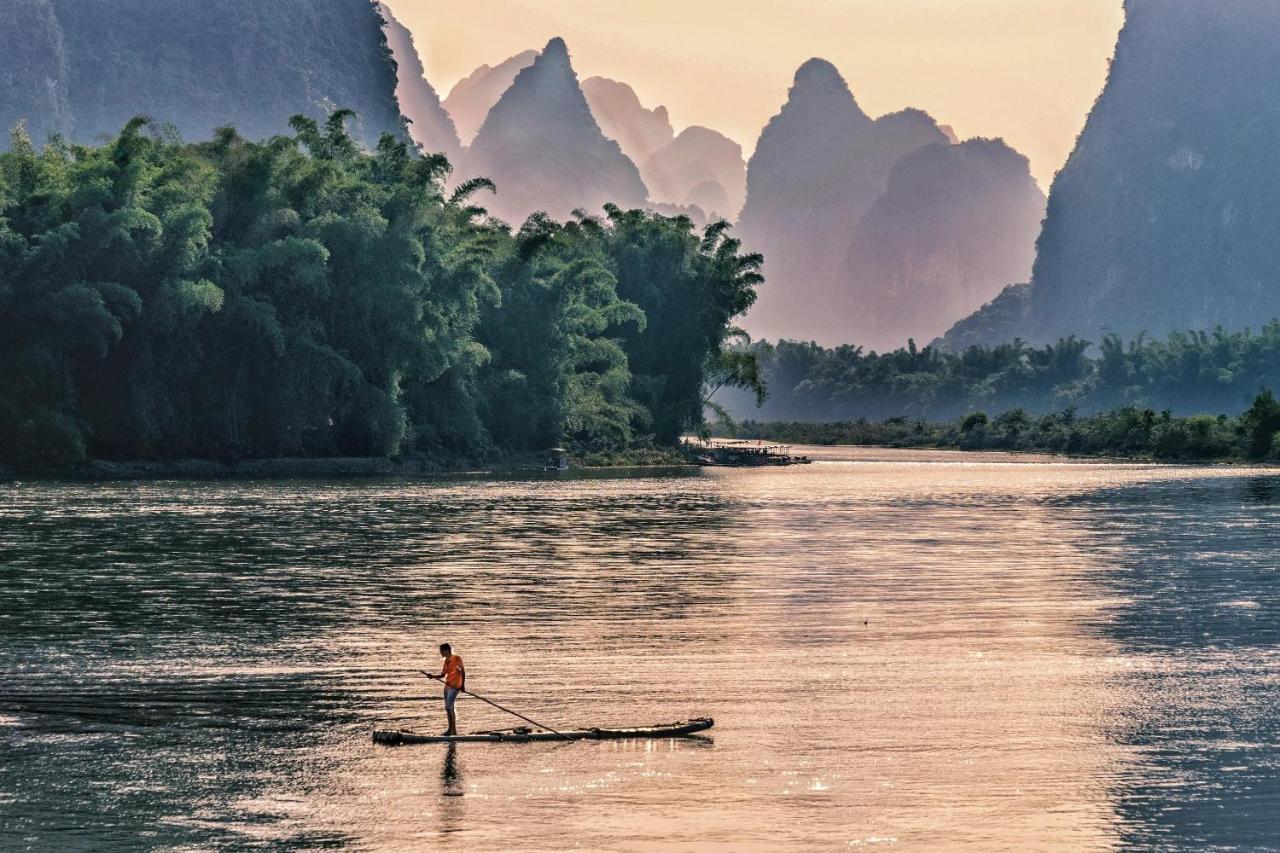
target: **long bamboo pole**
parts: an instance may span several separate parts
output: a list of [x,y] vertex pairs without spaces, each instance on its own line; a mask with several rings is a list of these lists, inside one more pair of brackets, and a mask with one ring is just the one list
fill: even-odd
[[[538,722],[501,705],[485,697],[461,688],[460,692],[481,700],[498,709],[533,725],[551,732],[567,740],[571,741],[574,739],[549,726]],[[425,671],[420,671],[421,673],[431,679],[439,681],[439,677]]]

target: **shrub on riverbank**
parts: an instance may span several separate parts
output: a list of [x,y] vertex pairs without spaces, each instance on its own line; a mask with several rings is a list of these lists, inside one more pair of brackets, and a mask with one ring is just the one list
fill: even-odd
[[1082,416],[1071,410],[1037,417],[1017,408],[993,418],[979,411],[951,421],[937,422],[899,417],[878,421],[860,420],[832,423],[776,422],[743,422],[733,431],[736,437],[818,445],[854,445],[1059,453],[1071,455],[1178,461],[1280,460],[1280,404],[1266,391],[1240,417],[1203,415],[1183,416],[1126,406],[1104,413]]
[[667,447],[638,447],[624,450],[586,452],[575,456],[573,461],[576,466],[592,468],[659,467],[672,466],[682,466],[690,464],[687,456],[678,449]]

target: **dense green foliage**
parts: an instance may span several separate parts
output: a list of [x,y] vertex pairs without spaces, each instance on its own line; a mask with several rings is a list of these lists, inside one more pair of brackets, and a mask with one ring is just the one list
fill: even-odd
[[1049,346],[1033,347],[1019,341],[989,348],[971,347],[958,354],[914,346],[881,354],[850,346],[827,349],[811,343],[783,342],[775,346],[755,345],[770,396],[761,410],[743,393],[721,395],[716,399],[736,417],[772,420],[840,421],[860,418],[881,419],[899,416],[943,422],[976,411],[1024,410],[1042,415],[1070,408],[1089,414],[1126,406],[1172,411],[1176,414],[1237,413],[1247,407],[1259,391],[1280,387],[1280,323],[1272,322],[1257,332],[1174,333],[1161,340],[1141,338],[1127,344],[1114,336],[1105,337],[1097,347],[1072,337]]
[[719,224],[697,235],[688,220],[609,208],[603,220],[580,215],[564,225],[535,214],[515,233],[468,200],[491,183],[475,179],[444,195],[445,158],[415,156],[402,141],[385,135],[374,153],[362,151],[345,130],[346,112],[337,112],[323,125],[300,115],[292,120],[295,135],[253,144],[229,129],[193,146],[153,133],[137,118],[115,139],[97,148],[55,143],[38,152],[19,130],[0,160],[0,461],[32,466],[66,464],[84,458],[248,457],[429,454],[470,455],[541,449],[567,440],[586,450],[614,449],[651,440],[666,442],[701,422],[704,377],[720,364],[732,317],[751,305],[761,258],[744,254]]
[[839,444],[1063,453],[1075,455],[1191,461],[1256,460],[1280,461],[1280,403],[1268,391],[1257,396],[1252,406],[1239,417],[1200,415],[1185,417],[1129,406],[1082,417],[1072,409],[1037,417],[1017,408],[993,418],[980,411],[943,423],[898,417],[876,422],[864,419],[838,423],[780,422],[776,423],[746,422],[732,430],[738,437],[823,445]]

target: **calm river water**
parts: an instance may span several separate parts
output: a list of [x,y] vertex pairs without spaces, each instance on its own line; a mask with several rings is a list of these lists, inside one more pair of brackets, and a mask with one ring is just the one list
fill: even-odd
[[[584,479],[0,485],[0,850],[271,849],[633,850],[1044,849],[1280,847],[1280,522],[1280,480],[1271,471],[1080,464],[948,454],[825,450],[819,463],[803,468]],[[379,719],[432,732],[444,729],[437,691],[414,671],[439,666],[436,644],[448,639],[466,659],[470,688],[556,726],[654,723],[707,714],[717,720],[705,741],[378,747],[368,737]],[[504,727],[516,722],[475,700],[459,701],[462,729]]]

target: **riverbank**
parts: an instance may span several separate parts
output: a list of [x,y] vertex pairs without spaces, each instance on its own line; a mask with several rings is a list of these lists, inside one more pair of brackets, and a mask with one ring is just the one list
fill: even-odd
[[[145,460],[92,460],[61,468],[26,470],[0,465],[0,482],[28,479],[91,482],[100,481],[190,479],[201,480],[269,480],[362,477],[416,477],[462,474],[536,473],[546,471],[548,460],[546,454],[513,454],[484,459],[461,457],[424,457],[393,459],[381,457],[284,458],[225,461],[210,459]],[[670,468],[690,465],[687,460],[676,448],[650,448],[612,451],[590,451],[568,455],[569,471],[618,468]]]
[[977,411],[955,421],[941,422],[902,418],[823,423],[746,421],[725,432],[739,438],[825,446],[837,445],[1054,454],[1096,460],[1208,463],[1280,462],[1280,403],[1265,392],[1240,416],[1216,415],[1175,416],[1170,413],[1128,407],[1082,416],[1072,410],[1039,416],[1017,409],[992,417]]

